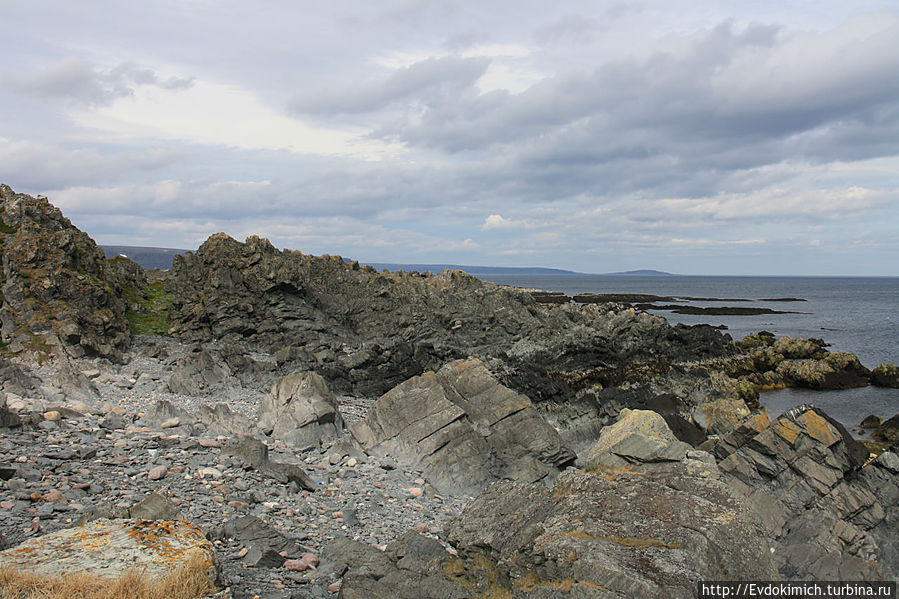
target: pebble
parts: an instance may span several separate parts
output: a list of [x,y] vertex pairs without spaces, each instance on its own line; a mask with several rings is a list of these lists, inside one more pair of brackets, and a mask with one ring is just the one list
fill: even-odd
[[160,425],[161,428],[165,429],[178,427],[180,424],[180,418],[174,417],[163,421]]
[[423,495],[423,491],[424,490],[419,487],[411,487],[407,489],[408,494],[413,497],[420,497]]
[[148,474],[148,480],[160,480],[167,475],[168,471],[167,467],[162,465],[151,468]]
[[42,415],[45,420],[50,421],[57,421],[61,419],[61,415],[59,411],[53,410],[42,413]]
[[[339,592],[339,583],[327,568],[315,569],[320,555],[335,536],[342,535],[381,548],[412,528],[430,536],[460,512],[466,498],[448,497],[438,502],[419,471],[404,471],[391,460],[354,457],[338,446],[308,447],[297,450],[282,443],[270,443],[270,458],[275,461],[301,463],[314,481],[321,481],[314,491],[292,489],[252,469],[244,470],[242,460],[221,455],[220,448],[232,441],[226,436],[216,438],[214,433],[174,435],[141,421],[139,414],[152,414],[159,399],[169,400],[176,408],[195,413],[201,405],[210,405],[210,398],[174,395],[165,388],[174,361],[186,353],[189,347],[161,338],[152,342],[166,346],[166,360],[145,357],[147,341],[136,336],[128,366],[73,358],[77,370],[101,369],[101,376],[94,380],[102,399],[79,410],[86,416],[47,431],[25,426],[0,435],[0,463],[10,463],[17,469],[13,478],[0,483],[0,532],[14,545],[29,537],[71,526],[79,513],[88,513],[103,505],[116,509],[127,509],[154,491],[164,496],[181,511],[181,516],[210,531],[233,519],[252,515],[301,545],[299,554],[281,556],[289,561],[283,568],[245,567],[251,543],[229,538],[221,539],[215,546],[222,565],[222,579],[232,585],[233,597],[271,596],[320,597]],[[253,419],[266,392],[236,387],[228,397],[231,409]],[[341,398],[341,406],[361,418],[372,400],[363,398]],[[126,380],[146,371],[153,380],[127,390],[102,380]],[[36,371],[42,380],[50,381],[55,371],[47,364]],[[150,478],[150,471],[163,466],[167,471],[160,483]],[[103,428],[102,421],[109,416],[118,417],[115,428]],[[64,503],[54,502],[56,489],[64,489]],[[51,460],[48,455],[69,457]]]

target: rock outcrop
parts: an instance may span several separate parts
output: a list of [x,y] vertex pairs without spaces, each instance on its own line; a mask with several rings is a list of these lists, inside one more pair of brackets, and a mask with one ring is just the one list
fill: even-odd
[[529,294],[480,281],[460,271],[446,271],[437,275],[413,273],[382,273],[335,256],[312,257],[295,251],[278,251],[266,240],[252,236],[243,244],[221,233],[211,236],[196,252],[176,257],[173,267],[172,334],[186,341],[220,341],[254,346],[273,353],[284,370],[312,370],[322,375],[336,391],[378,396],[410,377],[468,356],[502,359],[505,383],[537,400],[564,395],[569,388],[587,386],[625,363],[694,360],[734,353],[729,338],[710,328],[669,327],[664,319],[608,305],[540,307]]
[[450,492],[475,493],[491,480],[506,479],[529,482],[551,479],[564,467],[574,462],[576,456],[564,444],[558,434],[538,413],[527,398],[500,384],[480,360],[473,359],[450,362],[437,372],[427,372],[396,387],[373,404],[365,421],[356,422],[350,430],[367,452],[373,455],[389,455],[406,466],[422,469],[435,487]]
[[338,409],[337,400],[321,376],[313,372],[296,372],[278,380],[272,387],[271,391],[263,400],[259,410],[258,426],[267,435],[295,446],[302,446],[319,441],[324,438],[337,436],[343,430],[343,421]]
[[130,343],[130,330],[126,315],[128,304],[124,297],[126,287],[134,289],[147,285],[141,268],[124,259],[107,261],[103,252],[88,235],[79,230],[45,199],[16,193],[6,185],[0,185],[0,237],[2,241],[2,307],[0,313],[3,340],[13,353],[29,350],[37,354],[50,355],[58,339],[74,356],[99,356],[119,361]]
[[812,359],[797,361],[785,361],[778,366],[777,371],[794,386],[805,387],[818,390],[839,389],[867,386],[870,372],[861,364],[855,355],[845,352],[834,352],[821,359]]
[[774,556],[781,576],[787,579],[826,579],[836,577],[848,580],[874,580],[899,571],[896,531],[899,522],[899,457],[887,451],[865,466],[869,452],[842,427],[819,410],[809,407],[801,407],[790,411],[758,432],[751,425],[736,431],[716,452],[724,458],[719,464],[723,479],[747,498],[764,523],[775,548]]

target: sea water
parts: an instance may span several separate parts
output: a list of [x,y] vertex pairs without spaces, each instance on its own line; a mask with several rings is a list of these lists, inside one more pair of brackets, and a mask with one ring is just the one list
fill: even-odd
[[[590,275],[566,275],[478,275],[483,279],[514,286],[558,291],[571,295],[582,293],[641,293],[662,296],[741,299],[753,301],[686,301],[677,303],[705,307],[757,307],[796,313],[746,316],[685,315],[664,311],[649,311],[667,318],[670,323],[725,325],[725,332],[737,340],[750,333],[766,330],[780,336],[819,338],[830,344],[830,351],[847,351],[855,354],[868,369],[885,362],[899,364],[899,277],[767,277]],[[762,393],[761,402],[775,416],[796,405],[812,402],[855,432],[861,419],[871,414],[887,418],[899,413],[899,389],[865,388],[824,392],[790,389]],[[780,298],[799,298],[807,301],[762,301]]]

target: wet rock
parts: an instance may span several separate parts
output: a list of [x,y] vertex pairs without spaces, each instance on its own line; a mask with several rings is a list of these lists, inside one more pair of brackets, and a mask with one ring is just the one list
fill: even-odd
[[847,352],[834,352],[819,360],[784,361],[777,368],[777,372],[783,376],[793,385],[819,390],[836,389],[843,389],[868,385],[869,371],[861,365],[857,357]]
[[272,437],[293,445],[302,446],[330,437],[335,437],[342,431],[343,423],[342,418],[338,411],[337,400],[321,376],[313,372],[295,372],[276,381],[270,392],[263,400],[259,410],[258,426],[264,432]]
[[383,396],[371,406],[367,419],[354,424],[350,431],[369,454],[382,457],[388,454],[406,467],[423,470],[436,488],[450,492],[475,492],[489,481],[504,478],[533,482],[552,478],[563,468],[574,461],[575,456],[564,444],[558,434],[538,413],[527,398],[501,385],[480,360],[460,360],[448,364],[435,373],[429,372],[403,383]]
[[861,420],[860,427],[863,429],[876,429],[880,427],[882,422],[881,418],[875,415],[870,415]]
[[877,430],[872,433],[873,438],[885,443],[893,443],[899,440],[899,413],[881,423]]
[[883,363],[874,368],[871,372],[871,382],[874,386],[893,388],[899,388],[899,367],[893,364]]

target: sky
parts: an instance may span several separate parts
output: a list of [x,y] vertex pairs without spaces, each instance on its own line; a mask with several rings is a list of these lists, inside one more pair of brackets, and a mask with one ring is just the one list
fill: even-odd
[[554,267],[593,273],[649,268],[690,275],[899,275],[899,0],[732,1],[728,0],[446,1],[144,0],[140,2],[1,0],[4,48],[0,56],[0,181],[20,192],[44,195],[99,243],[194,249],[218,230],[241,240],[257,233],[279,247],[375,262]]

